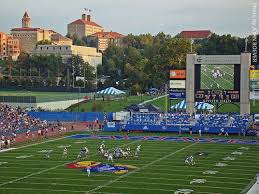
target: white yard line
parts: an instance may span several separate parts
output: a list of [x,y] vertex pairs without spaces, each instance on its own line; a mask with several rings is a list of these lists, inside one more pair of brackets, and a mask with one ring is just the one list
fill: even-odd
[[[154,180],[164,180],[168,181],[175,180],[186,180],[186,177],[197,177],[197,175],[196,174],[186,175],[185,175],[182,174],[177,176],[183,176],[183,178],[170,178],[160,177],[154,178],[156,177],[142,176],[135,176],[134,179],[140,179],[145,180],[143,179]],[[61,178],[41,177],[33,177],[33,179],[46,180],[50,180],[48,179],[55,180],[62,180],[81,181],[85,181],[85,176],[84,174],[83,178]],[[206,178],[209,177],[211,178],[224,179],[224,184],[226,179],[241,180],[250,180],[250,178],[241,178],[235,177],[229,176],[231,177],[225,176],[217,176],[219,175],[218,173],[216,178],[215,175],[204,175],[202,176]],[[111,175],[107,174],[98,175],[96,174],[93,176],[98,177],[111,177]],[[106,179],[102,179],[98,180],[94,179],[90,179],[86,181],[100,181],[106,181]],[[163,172],[163,175],[176,175],[174,174],[164,174]],[[141,174],[145,174],[149,175],[149,173],[143,173]],[[65,175],[64,176],[68,174],[63,173],[61,173]],[[5,178],[4,176],[0,176],[0,177]],[[20,178],[18,177],[11,177],[14,178]],[[159,173],[153,173],[156,174],[161,174]],[[238,184],[236,181],[235,184]],[[119,182],[123,182],[125,181],[121,181]],[[226,182],[229,183],[231,182]],[[127,182],[126,180],[125,182]]]
[[[53,183],[48,182],[44,182],[40,181],[42,182],[16,182],[19,183],[27,184],[38,185],[57,185],[72,186],[79,187],[88,186],[92,186],[90,185],[69,183],[57,183],[53,182]],[[173,185],[178,183],[172,183],[154,182],[148,182],[134,181],[130,181],[126,180],[128,181],[116,181],[122,183],[142,184],[153,185],[168,186]],[[211,183],[216,183],[223,184],[221,183],[231,184],[235,184],[240,185],[240,183],[236,182],[214,181],[208,181]],[[185,179],[169,179],[171,180],[175,180],[183,182],[187,180]],[[94,180],[89,180],[92,181],[96,181]],[[99,179],[98,181],[100,181]]]
[[86,192],[86,193],[90,193],[97,190],[102,189],[104,187],[106,187],[121,179],[126,177],[130,175],[146,168],[154,164],[155,163],[160,162],[160,161],[165,159],[169,157],[174,155],[179,152],[193,146],[197,144],[198,143],[193,143],[193,144],[186,146],[176,151],[164,156],[165,157],[158,158],[158,159],[153,161],[153,162],[148,163],[140,168],[137,169],[128,173],[117,178],[113,180],[111,180],[105,184],[99,186],[93,189]]
[[[71,163],[71,161],[69,162],[63,163],[53,167],[49,168],[33,173],[30,174],[17,179],[12,180],[7,182],[5,182],[1,184],[0,183],[0,187],[1,187],[8,184],[13,183],[18,181],[23,180],[27,178],[31,177],[38,174],[42,174],[43,173],[57,168],[65,165]],[[123,144],[122,147],[125,146],[133,144],[140,141],[141,140],[137,140],[126,144]],[[94,155],[89,155],[89,157],[91,156],[95,156],[98,154],[92,154]],[[62,139],[67,137],[62,137],[64,138],[59,138]]]
[[[32,188],[28,188],[17,187],[13,188],[0,188],[1,191],[1,189],[6,190],[17,190],[32,191],[43,191],[58,192],[73,192],[80,193],[84,193],[84,191],[67,190],[61,189],[57,190],[59,189],[42,189]],[[101,192],[95,192],[93,193],[100,194],[115,194],[117,193]]]

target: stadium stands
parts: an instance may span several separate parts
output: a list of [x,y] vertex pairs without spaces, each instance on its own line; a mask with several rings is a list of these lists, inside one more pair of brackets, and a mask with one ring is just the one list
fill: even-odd
[[5,104],[0,104],[0,134],[17,133],[25,129],[30,129],[38,126],[42,127],[47,124],[45,121],[41,121],[41,120],[30,117],[25,110],[19,107],[15,108]]
[[212,114],[214,115],[201,114],[197,120],[196,119],[196,124],[194,125],[198,126],[215,127],[225,127],[227,126],[229,122],[229,118],[228,115]]
[[173,113],[169,113],[165,115],[164,114],[163,122],[160,124],[175,125],[190,125],[191,123],[191,116],[189,114],[183,113],[178,113],[180,114],[176,113],[172,114]]
[[159,118],[159,114],[157,113],[144,114],[138,113],[134,113],[129,119],[127,122],[127,124],[151,124],[155,125],[153,124],[158,124]]
[[153,113],[133,113],[130,117],[125,120],[116,123],[118,124],[118,128],[124,130],[134,130],[167,131],[178,132],[176,131],[182,130],[189,131],[190,129],[196,132],[200,129],[204,132],[211,133],[219,133],[223,127],[228,133],[244,133],[248,130],[251,125],[253,120],[251,115],[238,115],[232,114],[234,115],[224,114],[202,114],[190,115],[186,113],[169,113],[165,114]]

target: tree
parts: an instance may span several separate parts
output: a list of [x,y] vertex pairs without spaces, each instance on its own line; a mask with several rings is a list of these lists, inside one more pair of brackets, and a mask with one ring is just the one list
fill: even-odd
[[39,41],[36,43],[36,47],[38,45],[51,45],[52,43],[52,41],[45,39],[43,40]]
[[87,46],[85,42],[81,39],[78,37],[79,36],[75,34],[71,37],[73,41],[73,45],[82,46]]

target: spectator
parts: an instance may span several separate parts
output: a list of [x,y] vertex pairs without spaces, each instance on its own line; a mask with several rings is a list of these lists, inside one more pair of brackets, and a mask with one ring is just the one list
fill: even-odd
[[200,138],[202,135],[202,130],[200,128],[198,131]]

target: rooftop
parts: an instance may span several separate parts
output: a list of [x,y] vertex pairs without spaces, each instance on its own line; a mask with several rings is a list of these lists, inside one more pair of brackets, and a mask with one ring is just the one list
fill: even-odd
[[92,26],[101,27],[101,28],[103,27],[94,22],[85,20],[83,19],[79,19],[77,20],[76,20],[69,24],[77,24],[78,25],[83,24]]
[[212,32],[209,30],[195,30],[193,31],[182,31],[180,34],[181,37],[188,38],[209,38],[211,36]]
[[100,38],[122,38],[125,36],[121,34],[116,32],[97,32],[92,35],[93,36]]

